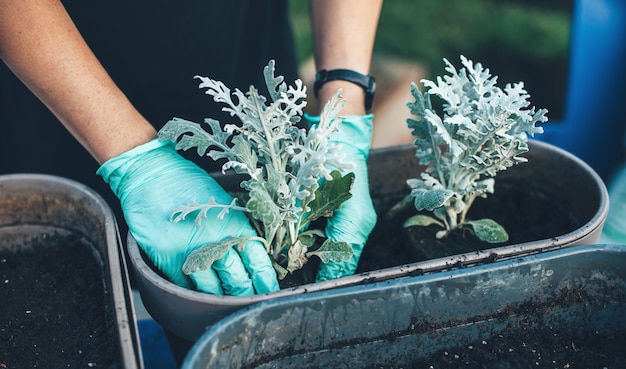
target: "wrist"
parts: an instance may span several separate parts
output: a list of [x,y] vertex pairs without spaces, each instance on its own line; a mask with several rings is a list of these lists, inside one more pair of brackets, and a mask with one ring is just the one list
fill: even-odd
[[98,143],[91,145],[94,158],[101,164],[109,160],[128,152],[157,138],[157,132],[149,123],[145,122],[144,124],[133,126],[129,126],[123,129],[114,129],[108,130],[104,139],[100,139]]
[[341,90],[341,97],[346,100],[345,106],[341,110],[339,113],[342,116],[358,116],[366,114],[364,93],[362,88],[347,81],[338,81],[326,82],[318,91],[318,107],[317,114],[319,115],[326,104],[340,88]]
[[150,154],[148,153],[157,151],[166,146],[170,145],[170,143],[155,138],[147,142],[139,145],[123,153],[108,160],[101,165],[97,171],[96,174],[102,177],[104,181],[110,185],[116,194],[119,183],[129,169],[135,163]]
[[351,69],[323,69],[316,74],[316,78],[314,86],[314,93],[322,105],[340,88],[342,89],[342,96],[347,99],[348,104],[344,110],[349,108],[349,111],[343,111],[342,115],[361,115],[370,110],[372,107],[376,86],[375,79],[371,76],[366,75]]

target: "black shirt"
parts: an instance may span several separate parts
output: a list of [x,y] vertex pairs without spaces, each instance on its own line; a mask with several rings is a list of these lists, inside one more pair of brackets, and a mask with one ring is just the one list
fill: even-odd
[[[192,77],[200,75],[223,81],[229,87],[246,91],[250,85],[256,85],[263,93],[263,68],[271,58],[276,60],[276,74],[284,75],[289,84],[297,78],[297,66],[286,0],[188,0],[184,1],[162,0],[67,0],[62,2],[83,36],[110,75],[139,111],[158,129],[174,116],[200,122],[207,116],[226,122],[219,106],[198,87],[199,81]],[[117,201],[101,178],[94,174],[99,165],[73,138],[47,109],[12,73],[5,65],[0,65],[0,174],[26,172],[55,174],[79,181],[95,189],[102,194],[112,206],[117,207]],[[208,170],[216,169],[208,158],[194,159]]]

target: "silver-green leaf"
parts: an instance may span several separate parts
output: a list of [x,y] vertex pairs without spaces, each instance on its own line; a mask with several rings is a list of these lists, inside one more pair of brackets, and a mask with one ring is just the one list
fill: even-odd
[[255,239],[263,241],[258,237],[253,236],[251,237],[230,237],[220,242],[208,243],[192,251],[187,257],[183,265],[183,273],[187,275],[203,270],[208,270],[214,262],[224,256],[229,249],[236,247],[241,250],[242,250],[246,242]]
[[310,210],[306,218],[305,222],[313,221],[321,217],[327,217],[332,216],[333,212],[339,208],[341,204],[351,198],[350,190],[356,176],[351,172],[343,176],[339,171],[331,171],[332,180],[326,181],[319,187],[315,193],[315,199],[309,204]]
[[425,215],[419,214],[410,217],[404,222],[403,226],[406,228],[414,226],[425,226],[436,225],[442,228],[445,228],[445,225],[440,221],[432,217]]
[[326,239],[324,243],[317,250],[308,252],[307,256],[315,255],[319,257],[323,263],[336,262],[348,261],[354,252],[352,248],[348,243],[344,242],[340,242],[334,241],[330,239]]
[[442,206],[454,195],[454,191],[449,190],[445,189],[435,189],[431,190],[421,189],[413,189],[412,194],[415,198],[414,203],[416,210],[425,210],[431,211]]
[[505,229],[499,224],[493,220],[485,218],[486,219],[474,220],[465,222],[465,224],[470,225],[478,238],[484,241],[491,243],[499,243],[508,241],[509,237]]

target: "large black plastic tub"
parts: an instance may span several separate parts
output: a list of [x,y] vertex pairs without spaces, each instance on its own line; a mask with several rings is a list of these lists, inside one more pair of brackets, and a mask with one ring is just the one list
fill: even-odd
[[[544,333],[572,337],[625,340],[626,324],[626,245],[592,245],[574,247],[487,264],[376,283],[289,297],[255,304],[221,321],[205,333],[190,352],[183,367],[189,369],[222,368],[412,368],[430,358],[434,360],[443,355],[452,355],[489,344],[500,337],[511,336],[511,332]],[[568,363],[540,363],[543,347],[536,347],[538,358],[512,367],[543,367],[547,364],[566,368]],[[488,368],[501,367],[502,363],[482,363]],[[567,347],[576,344],[566,340]]]
[[[66,260],[95,266],[88,275],[96,280],[101,279],[102,285],[92,291],[102,291],[103,295],[94,300],[91,293],[87,298],[85,293],[75,290],[73,296],[64,292],[63,296],[72,296],[72,301],[102,305],[102,319],[94,319],[88,326],[100,336],[112,337],[112,346],[117,348],[117,354],[109,353],[115,362],[111,368],[142,369],[143,365],[127,267],[123,254],[116,221],[112,211],[103,199],[93,190],[79,183],[57,176],[33,174],[0,175],[0,250],[10,255],[14,254],[7,263],[12,261],[23,266],[26,262],[20,260],[22,251],[45,254],[51,239],[78,240],[57,245],[66,252],[50,254],[61,256]],[[29,319],[29,327],[46,327],[45,331],[52,327],[60,336],[84,334],[86,329],[79,326],[67,326],[66,319],[45,316],[36,312],[45,310],[43,306],[30,306],[24,313]],[[6,359],[6,349],[10,346],[18,347],[16,352],[28,352],[30,356],[37,348],[22,346],[22,341],[16,340],[9,329],[0,333],[0,368],[10,364],[14,360],[25,360],[20,357]],[[41,344],[53,347],[45,352],[54,352],[55,357],[42,357],[40,361],[49,367],[51,362],[57,362],[77,357],[76,352],[65,353],[74,348],[62,346],[50,337],[41,337]],[[4,280],[0,292],[0,303],[6,311],[16,311],[24,307],[15,305],[15,292],[10,293],[12,285],[22,285],[16,280]],[[43,281],[56,280],[55,273],[82,278],[66,264],[52,270],[41,270],[40,285],[49,285]],[[41,287],[40,292],[30,291],[34,300],[34,293],[43,294],[50,302],[57,289]],[[50,285],[64,291],[68,289],[65,285],[56,282]],[[64,306],[57,302],[47,304],[68,308],[65,314],[69,314],[69,300]],[[90,362],[85,358],[85,367],[96,367],[99,363]],[[0,264],[0,275],[4,275],[5,265]],[[29,328],[16,326],[15,329],[23,331]],[[76,248],[69,245],[81,245]],[[78,319],[86,317],[78,315]]]

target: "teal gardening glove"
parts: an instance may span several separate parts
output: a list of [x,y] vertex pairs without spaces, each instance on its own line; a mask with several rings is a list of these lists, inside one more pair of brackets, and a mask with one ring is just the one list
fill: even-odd
[[[354,274],[365,243],[375,225],[377,218],[370,195],[368,178],[367,161],[372,133],[373,115],[369,114],[362,116],[348,116],[344,118],[339,130],[331,136],[331,141],[341,145],[340,153],[344,155],[344,161],[352,163],[356,166],[352,171],[355,175],[355,180],[351,191],[352,197],[341,206],[328,221],[325,231],[327,237],[335,241],[341,241],[349,243],[352,247],[354,253],[348,261],[337,263],[332,262],[321,265],[316,278],[317,281],[330,280]],[[307,119],[313,124],[318,123],[320,118],[307,115]]]
[[222,220],[217,218],[220,209],[212,209],[198,228],[193,219],[186,219],[176,223],[170,222],[170,216],[177,207],[194,202],[201,204],[213,197],[217,203],[229,204],[232,198],[221,186],[202,169],[176,152],[172,144],[154,139],[104,163],[97,172],[109,185],[120,201],[130,232],[153,263],[175,284],[188,288],[195,286],[198,290],[217,295],[248,295],[271,292],[279,289],[275,271],[263,245],[257,241],[248,241],[242,251],[231,249],[208,270],[195,272],[187,277],[182,272],[183,263],[191,251],[209,242],[217,242],[232,236],[257,235],[243,212],[230,210]]

